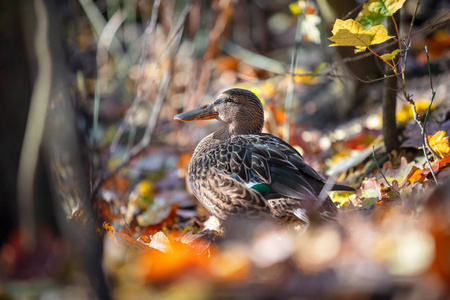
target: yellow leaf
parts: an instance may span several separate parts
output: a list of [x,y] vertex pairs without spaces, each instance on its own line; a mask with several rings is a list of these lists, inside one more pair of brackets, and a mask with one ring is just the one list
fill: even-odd
[[[411,106],[408,102],[408,104],[404,104],[401,109],[397,112],[396,117],[399,122],[405,122],[410,119],[414,117],[413,111]],[[430,103],[430,99],[418,99],[416,100],[415,101],[415,106],[417,111],[420,115],[424,114],[427,110]],[[431,108],[432,111],[435,107],[434,103]]]
[[393,60],[400,51],[401,50],[397,49],[391,52],[392,53],[387,53],[383,55],[381,55],[381,59],[382,58],[385,60]]
[[138,193],[142,196],[148,196],[154,193],[154,190],[153,183],[149,181],[142,181],[136,186]]
[[386,17],[391,16],[398,10],[401,8],[406,0],[368,0],[363,6],[363,10],[357,15],[356,21],[363,25],[366,28],[383,23]]
[[432,136],[428,136],[428,140],[430,145],[433,150],[437,152],[442,156],[450,155],[450,148],[449,137],[447,136],[445,131],[438,131]]
[[341,208],[349,206],[351,202],[351,199],[355,199],[357,197],[356,196],[355,192],[345,191],[332,191],[334,192],[330,192],[329,195],[333,202],[334,202],[339,204],[339,208]]
[[294,80],[296,83],[303,82],[307,84],[312,85],[316,84],[318,82],[318,78],[317,77],[312,75],[308,75],[308,74],[312,74],[312,72],[305,70],[301,68],[295,68],[294,73],[297,75],[294,75]]
[[357,46],[356,47],[354,51],[356,53],[360,53],[366,51],[367,47],[363,47]]
[[354,20],[350,19],[344,21],[339,19],[337,19],[332,30],[333,36],[328,39],[336,43],[329,46],[346,46],[365,47],[369,47],[370,45],[379,44],[384,42],[392,38],[391,36],[388,36],[386,28],[382,25],[374,26],[370,30],[366,30],[363,26]]
[[373,38],[370,44],[371,45],[379,44],[384,42],[392,38],[393,38],[393,36],[389,36],[387,31],[384,25],[379,25],[371,28],[368,32],[369,35],[373,35]]
[[403,5],[406,0],[386,0],[385,3],[386,7],[392,16],[395,12],[402,8]]
[[301,12],[301,8],[299,6],[298,2],[294,2],[290,4],[289,3],[289,8],[292,14],[295,15],[299,15]]

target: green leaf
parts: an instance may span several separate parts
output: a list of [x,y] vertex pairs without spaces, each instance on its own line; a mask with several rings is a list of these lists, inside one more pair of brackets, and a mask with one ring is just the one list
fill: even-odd
[[386,17],[391,16],[397,11],[402,8],[403,5],[406,0],[370,0],[363,5],[363,9],[358,15],[356,19],[362,25],[367,29],[375,25],[378,25],[382,23]]
[[362,206],[361,207],[365,209],[369,209],[373,206],[377,204],[376,203],[380,200],[377,198],[365,198],[362,203]]
[[364,50],[371,45],[379,44],[384,42],[392,38],[392,36],[388,36],[386,28],[382,25],[375,26],[367,30],[360,24],[354,20],[350,19],[344,21],[339,19],[337,19],[332,30],[333,36],[328,39],[336,43],[329,46],[350,46],[359,47],[358,52],[364,51]]
[[367,209],[368,209],[374,205],[379,201],[379,196],[377,190],[376,190],[373,188],[370,188],[362,190],[362,197],[364,197],[364,199],[362,203],[362,208]]
[[317,76],[320,71],[328,65],[328,63],[324,62],[320,64],[315,68],[315,70],[313,72],[313,76]]

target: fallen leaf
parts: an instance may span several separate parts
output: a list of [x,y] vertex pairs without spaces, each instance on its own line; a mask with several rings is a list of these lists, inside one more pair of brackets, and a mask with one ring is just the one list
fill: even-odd
[[172,253],[173,249],[169,240],[166,235],[162,232],[160,231],[153,235],[149,244],[149,246],[162,252],[167,253]]
[[402,187],[404,183],[409,182],[411,185],[416,182],[422,183],[425,179],[426,177],[423,172],[424,171],[420,169],[414,166],[413,165],[411,172],[410,172],[402,183],[401,185]]
[[[393,182],[395,179],[397,182],[401,182],[403,183],[405,179],[411,171],[415,164],[417,167],[417,164],[413,161],[412,160],[409,164],[407,160],[403,155],[400,159],[400,166],[395,166],[389,161],[385,162],[381,170],[389,182]],[[381,179],[381,173],[379,178],[378,176],[377,178]]]
[[197,233],[194,234],[192,231],[188,231],[179,239],[181,243],[182,243],[190,247],[194,255],[200,255],[207,254],[211,246],[211,236],[216,236],[210,231],[211,232],[204,231]]
[[[403,142],[402,147],[407,147],[422,148],[422,134],[419,126],[415,123],[412,123],[407,125],[407,126],[403,133],[407,140]],[[442,123],[439,123],[435,121],[428,121],[426,127],[426,131],[428,135],[433,135],[437,132],[441,130],[446,132],[450,132],[450,119]]]
[[449,155],[450,153],[450,149],[449,138],[450,137],[446,136],[446,132],[441,130],[441,131],[436,132],[434,135],[430,136],[427,137],[431,148],[442,156]]
[[[438,173],[443,166],[450,162],[450,156],[445,156],[445,157],[441,159],[437,159],[436,161],[431,164],[432,169],[434,173]],[[429,168],[427,168],[423,170],[424,175],[427,176],[431,173]]]
[[202,274],[209,274],[209,257],[210,253],[209,252],[199,255],[193,255],[192,251],[188,245],[180,242],[171,243],[172,251],[166,253],[159,251],[152,251],[144,255],[139,256],[135,262],[135,265],[143,279],[149,282],[172,281],[187,275],[195,273]]
[[365,180],[364,180],[361,186],[361,191],[365,194],[367,198],[372,198],[376,195],[380,201],[382,199],[382,195],[381,190],[382,189],[381,185],[376,178],[370,178]]
[[351,199],[353,199],[357,196],[356,195],[353,191],[332,191],[334,192],[330,192],[329,195],[333,202],[338,203],[339,208],[344,208],[349,206],[351,202]]

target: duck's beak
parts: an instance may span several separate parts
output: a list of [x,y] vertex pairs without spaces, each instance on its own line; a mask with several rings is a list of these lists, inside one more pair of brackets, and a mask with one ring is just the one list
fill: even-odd
[[174,119],[175,120],[185,121],[186,122],[198,120],[203,120],[216,119],[218,118],[218,114],[214,109],[212,104],[210,103],[211,104],[204,105],[195,109],[181,113],[175,116]]

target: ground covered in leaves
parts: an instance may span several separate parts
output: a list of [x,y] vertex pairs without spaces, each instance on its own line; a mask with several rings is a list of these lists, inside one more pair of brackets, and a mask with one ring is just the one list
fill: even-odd
[[[335,33],[318,11],[318,3],[307,1],[239,1],[212,1],[210,5],[199,1],[80,1],[57,8],[61,18],[67,17],[62,28],[69,62],[68,79],[80,149],[69,149],[53,138],[50,144],[56,145],[49,159],[61,226],[59,233],[46,226],[38,226],[35,245],[24,245],[25,233],[17,229],[0,248],[0,299],[76,299],[101,298],[98,287],[89,285],[98,273],[93,273],[88,259],[83,259],[83,248],[96,247],[82,243],[92,233],[101,246],[99,258],[106,283],[105,291],[115,299],[371,299],[376,297],[394,299],[443,299],[450,296],[450,179],[449,61],[450,34],[447,26],[435,28],[427,23],[427,10],[422,7],[417,16],[406,69],[406,89],[413,97],[418,112],[399,93],[396,116],[402,146],[388,154],[383,144],[381,94],[383,77],[380,59],[356,65],[370,83],[355,79],[360,75],[343,70],[346,56],[328,47],[331,43],[325,38]],[[331,180],[354,187],[356,192],[331,192],[330,197],[343,212],[337,224],[313,224],[308,228],[287,228],[273,222],[235,220],[222,224],[205,210],[191,194],[186,184],[187,166],[197,142],[221,126],[217,121],[184,123],[173,121],[173,115],[211,101],[220,91],[233,87],[249,88],[261,98],[265,113],[264,131],[283,138],[301,153],[309,165]],[[426,126],[427,139],[435,155],[424,156],[422,134],[416,118],[423,120],[432,98],[427,61],[422,45],[428,45],[435,95]],[[56,96],[50,100],[48,115],[63,124],[68,116],[57,111],[62,100]],[[414,3],[403,8],[402,28],[409,28],[415,7]],[[448,7],[443,4],[433,10],[435,24],[448,17]],[[82,158],[76,168],[68,162],[73,150]],[[339,27],[354,22],[338,20]],[[368,35],[361,24],[358,33]],[[374,42],[355,47],[373,47]],[[344,44],[349,38],[333,41]],[[66,232],[76,232],[74,240]],[[385,1],[370,1],[375,6]],[[251,9],[250,22],[245,12]],[[85,176],[77,176],[79,167]],[[57,126],[48,131],[62,130]]]

